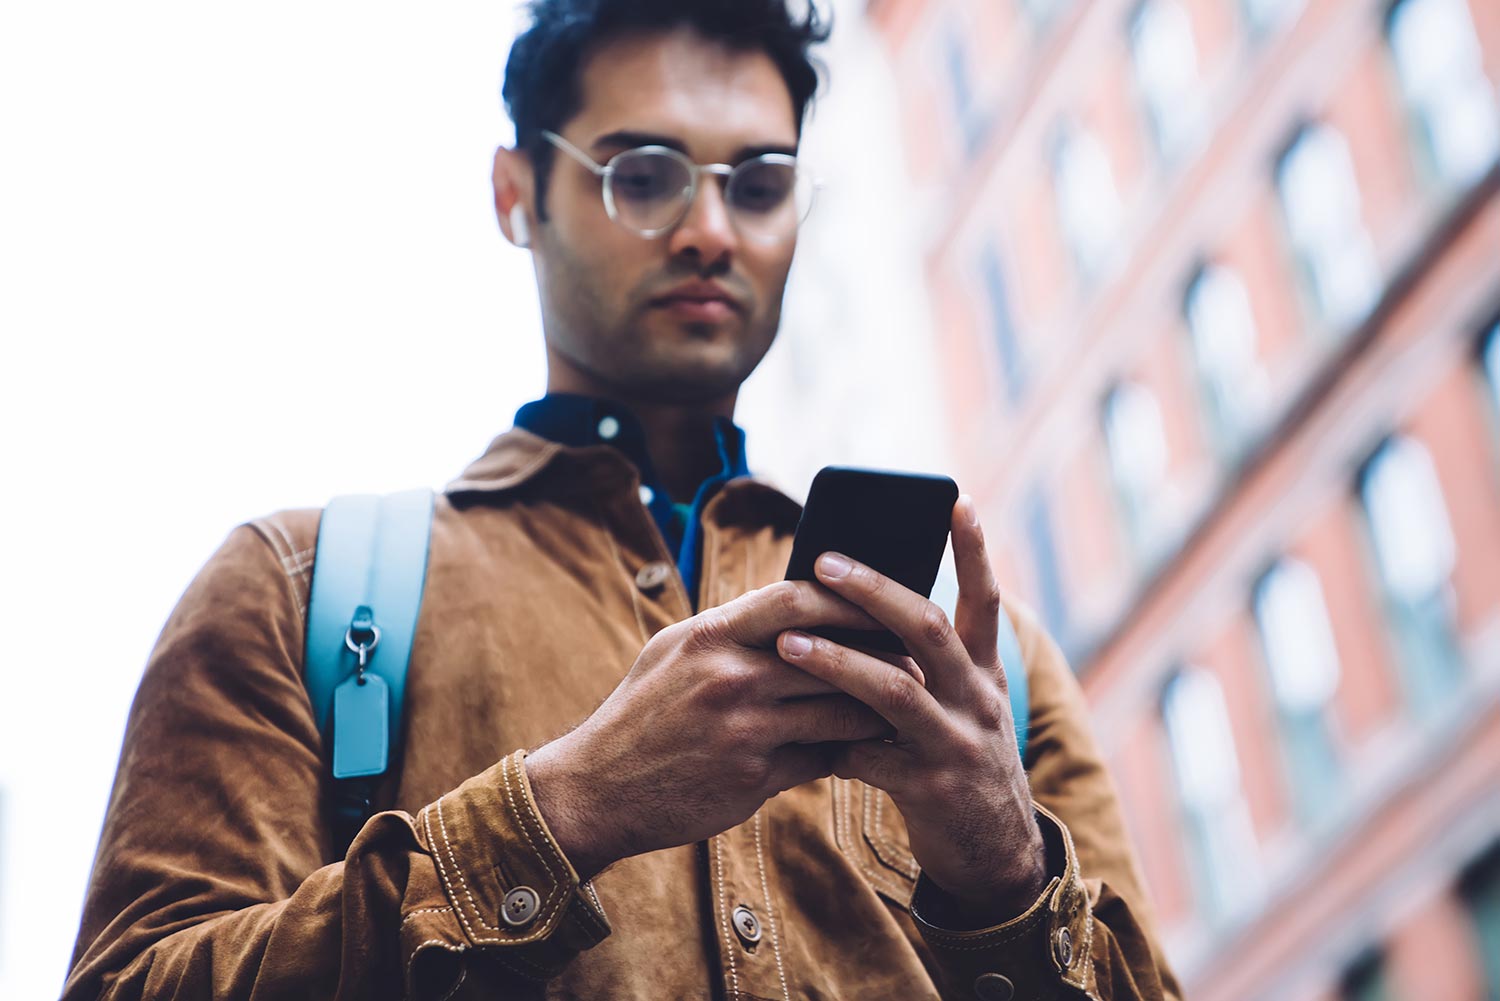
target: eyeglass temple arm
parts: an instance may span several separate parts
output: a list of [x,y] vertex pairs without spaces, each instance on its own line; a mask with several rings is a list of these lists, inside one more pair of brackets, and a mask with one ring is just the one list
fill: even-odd
[[549,142],[579,162],[596,175],[602,175],[606,170],[605,166],[600,164],[586,153],[558,134],[549,130],[542,130],[540,134]]

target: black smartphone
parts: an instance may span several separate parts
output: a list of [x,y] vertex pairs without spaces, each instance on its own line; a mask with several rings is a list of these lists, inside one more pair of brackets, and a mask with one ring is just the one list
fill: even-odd
[[[945,549],[958,488],[949,477],[830,466],[821,469],[814,479],[796,531],[786,579],[815,581],[814,562],[824,552],[834,550],[865,564],[925,597],[930,597]],[[900,655],[908,652],[894,632],[826,627],[810,631],[846,646],[870,648]]]

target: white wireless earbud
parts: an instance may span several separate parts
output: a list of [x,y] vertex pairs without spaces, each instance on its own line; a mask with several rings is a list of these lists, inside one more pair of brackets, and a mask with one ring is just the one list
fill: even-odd
[[529,247],[530,240],[529,227],[523,205],[518,201],[509,212],[509,220],[511,228],[513,242],[519,247],[524,248]]

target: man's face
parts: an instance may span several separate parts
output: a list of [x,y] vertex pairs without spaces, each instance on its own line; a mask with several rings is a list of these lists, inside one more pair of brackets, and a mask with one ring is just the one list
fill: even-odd
[[[721,180],[702,174],[692,207],[674,230],[648,240],[611,220],[605,211],[600,179],[573,158],[556,151],[545,188],[546,222],[537,226],[533,246],[549,351],[618,398],[688,405],[707,403],[733,394],[766,353],[775,336],[795,239],[768,244],[738,233],[726,208]],[[586,62],[581,81],[582,110],[557,131],[601,164],[620,151],[653,142],[677,148],[697,163],[737,163],[762,151],[796,149],[798,137],[790,94],[776,66],[763,51],[731,51],[686,29],[665,33],[626,36],[601,46]]]

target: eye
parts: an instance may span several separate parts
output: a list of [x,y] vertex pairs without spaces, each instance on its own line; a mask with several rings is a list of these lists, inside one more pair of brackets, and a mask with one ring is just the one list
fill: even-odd
[[743,211],[764,213],[772,211],[784,204],[795,186],[796,178],[795,168],[785,163],[761,161],[749,161],[738,168],[733,178],[733,190],[730,194],[735,206]]
[[686,168],[674,158],[666,154],[650,152],[624,154],[616,160],[611,180],[615,199],[636,202],[655,201],[680,197],[690,186],[691,178]]

